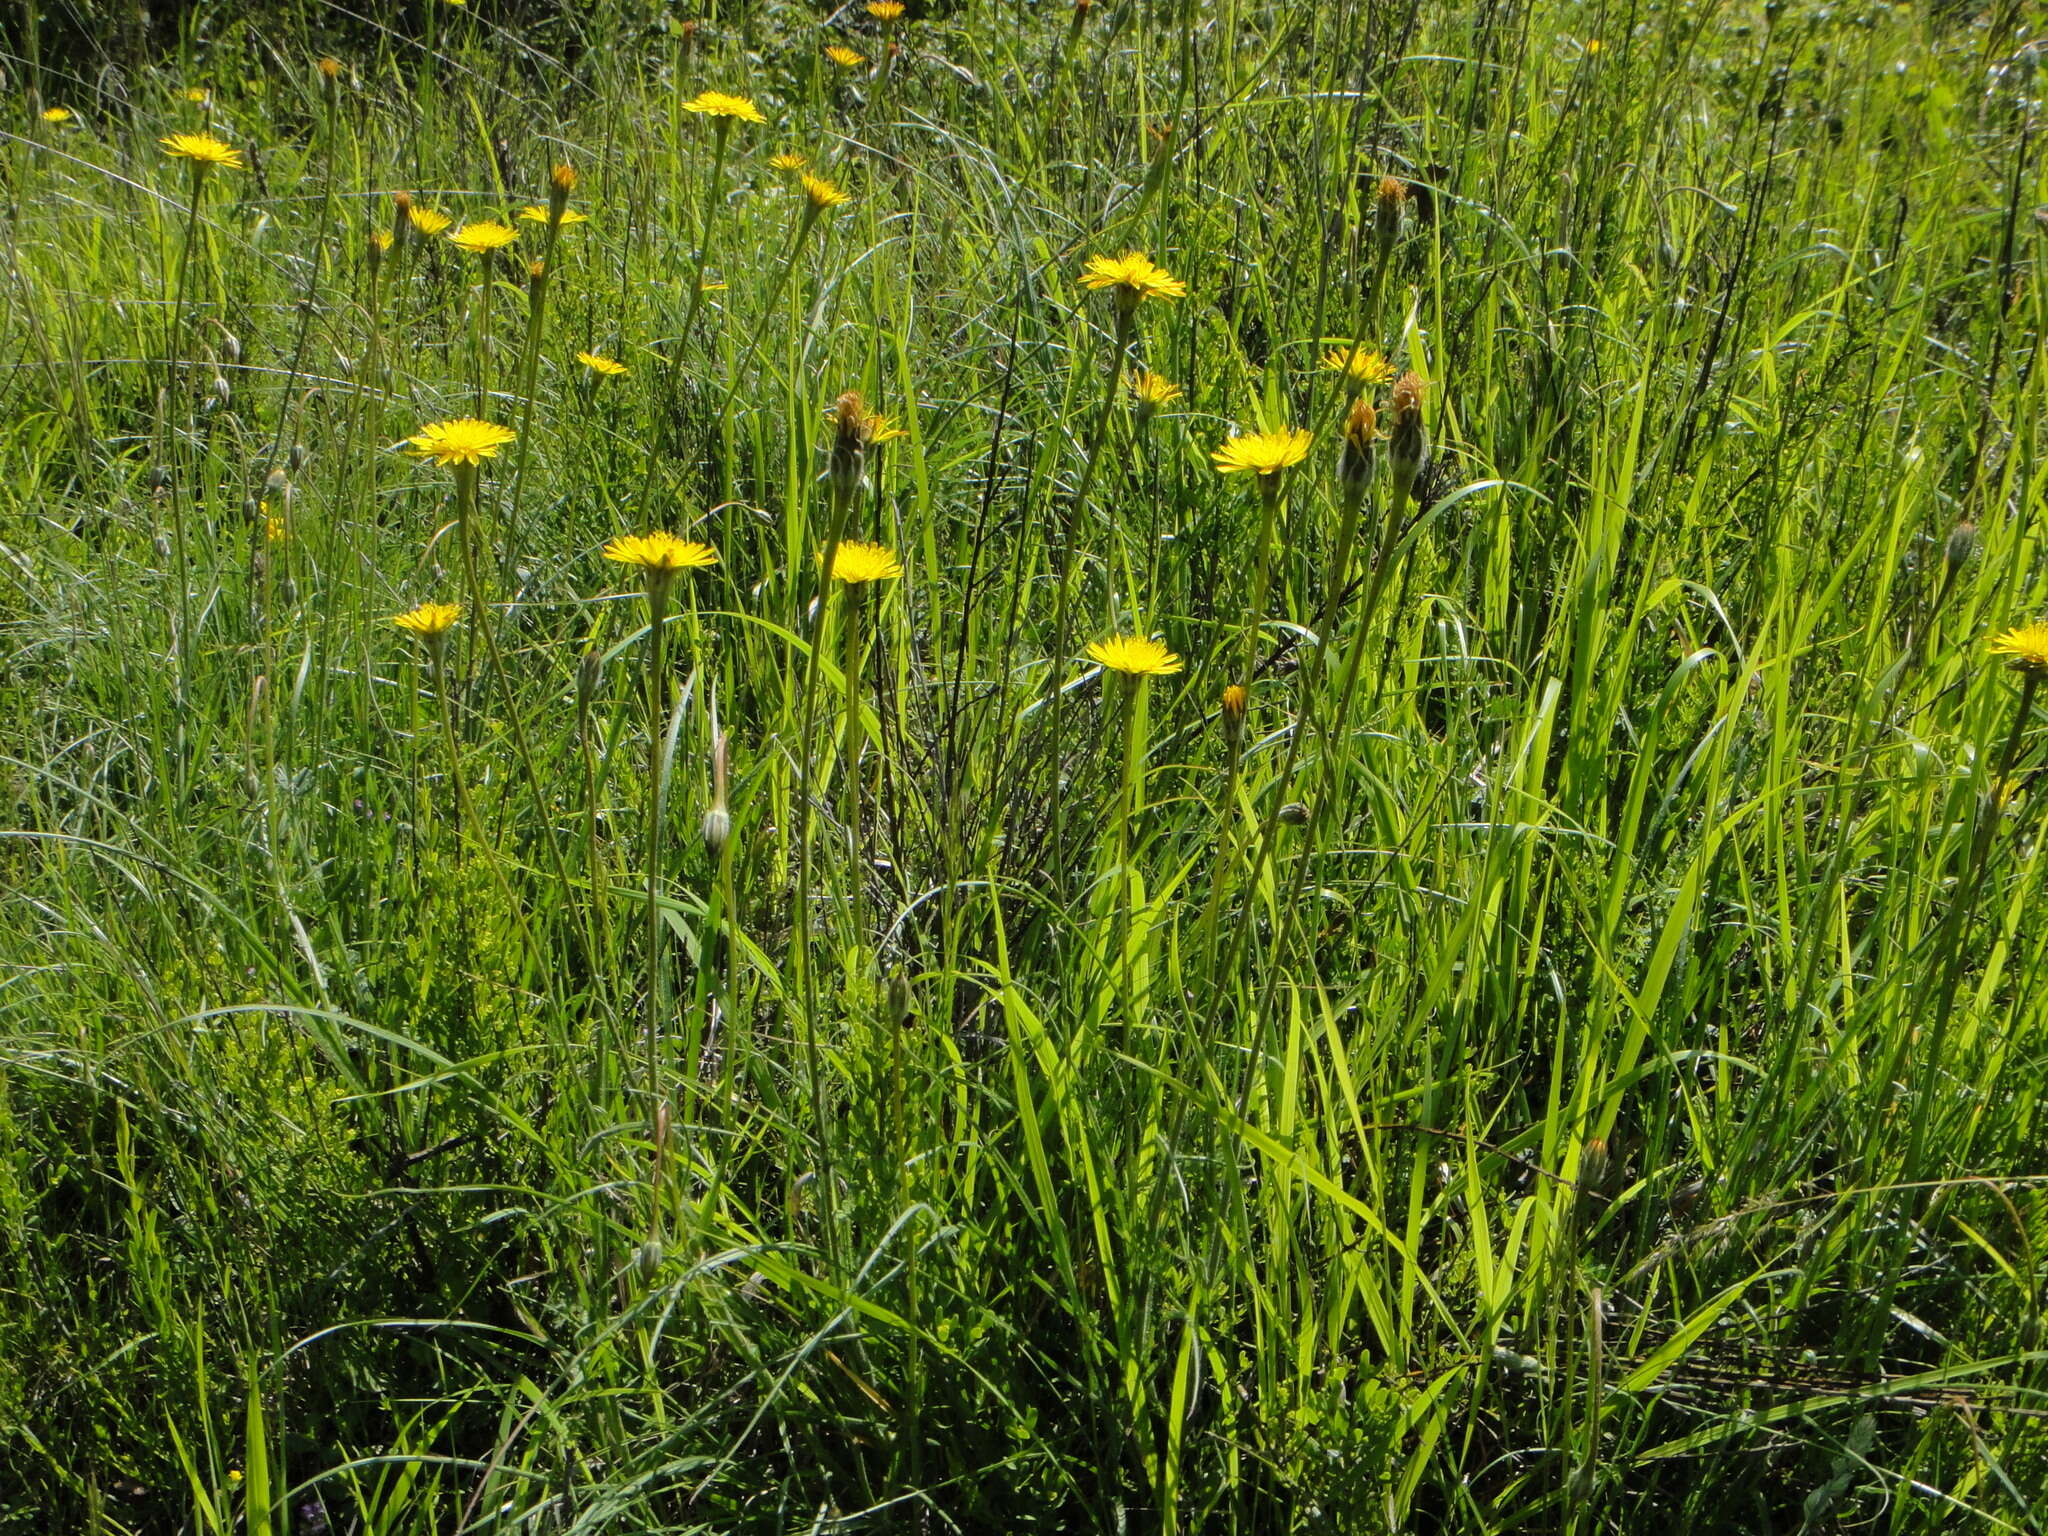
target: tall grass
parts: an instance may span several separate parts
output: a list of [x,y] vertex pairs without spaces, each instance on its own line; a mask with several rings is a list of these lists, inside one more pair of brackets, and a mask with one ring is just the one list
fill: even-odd
[[[1985,649],[2044,596],[2040,45],[2016,8],[1198,5],[659,12],[622,0],[517,26],[434,0],[425,22],[201,7],[151,63],[69,68],[30,16],[11,70],[0,489],[5,799],[0,872],[0,1531],[1138,1531],[2039,1529],[2045,1485],[2042,762],[2034,688]],[[1337,348],[1413,371],[1398,424],[1347,496]],[[1077,282],[1087,257],[1136,248],[1187,285],[1129,316]],[[453,476],[398,451],[425,423],[478,413],[519,440]],[[653,530],[718,550],[651,601],[605,542]],[[486,262],[393,222],[398,195],[522,235]],[[1270,480],[1215,472],[1228,436],[1308,429],[1309,456]],[[195,185],[155,144],[173,130],[218,133],[248,162]],[[1106,636],[1157,636],[1183,669],[1127,682],[1086,656]],[[389,622],[426,601],[465,605],[443,653]],[[855,542],[893,552],[901,574],[848,587],[831,563]],[[786,150],[855,196],[821,211],[769,156]],[[583,223],[520,221],[566,163]],[[750,96],[766,125],[684,110],[705,89]],[[1183,392],[1140,414],[1127,380],[1143,367]]]

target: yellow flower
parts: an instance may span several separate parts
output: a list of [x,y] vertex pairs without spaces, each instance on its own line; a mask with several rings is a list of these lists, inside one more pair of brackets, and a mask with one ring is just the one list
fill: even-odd
[[1342,374],[1347,388],[1352,390],[1383,385],[1394,377],[1393,367],[1378,353],[1349,343],[1329,349],[1320,360],[1323,370]]
[[699,291],[705,293],[728,290],[728,285],[725,281],[707,279],[700,284]]
[[812,211],[821,213],[850,202],[852,196],[828,179],[805,172],[800,177],[800,185]]
[[192,87],[185,90],[183,99],[196,104],[207,104],[210,100],[210,94],[207,89],[199,87]]
[[807,155],[793,151],[787,151],[776,154],[769,161],[771,168],[786,172],[800,172],[808,169],[810,163]]
[[855,68],[867,62],[865,56],[853,49],[839,45],[831,45],[824,50],[828,60],[844,68]]
[[2031,679],[2048,677],[2048,622],[2036,621],[2009,629],[1990,640],[1988,650],[1993,655],[2007,657],[2007,666]]
[[1163,643],[1149,637],[1130,635],[1112,637],[1090,644],[1085,651],[1088,657],[1106,669],[1134,677],[1166,675],[1181,672],[1183,665],[1182,659],[1167,649]]
[[437,210],[421,206],[412,206],[407,211],[407,217],[412,227],[423,236],[432,237],[446,230],[453,221],[450,216]]
[[598,354],[586,351],[576,353],[576,360],[581,363],[595,375],[603,377],[618,377],[626,375],[630,372],[628,366],[614,359]]
[[905,13],[905,7],[901,0],[870,0],[865,9],[869,16],[880,21],[893,21],[902,18]]
[[1090,257],[1079,280],[1082,286],[1092,290],[1114,289],[1120,305],[1129,308],[1146,298],[1175,299],[1186,296],[1186,283],[1172,276],[1142,252],[1128,251],[1118,256],[1094,255]]
[[1180,398],[1183,393],[1178,386],[1162,375],[1143,369],[1135,369],[1128,376],[1129,387],[1140,411],[1148,415]]
[[408,440],[418,456],[432,459],[441,466],[472,467],[480,465],[483,459],[496,457],[499,448],[514,441],[517,435],[511,428],[475,418],[457,418],[429,424]]
[[370,236],[370,242],[379,253],[387,252],[391,249],[395,239],[391,231],[379,229],[372,232]]
[[72,119],[73,114],[69,109],[59,106],[53,106],[43,110],[40,115],[43,122],[51,124],[61,124]]
[[[880,544],[857,541],[841,541],[833,553],[829,577],[850,586],[859,585],[878,580],[896,579],[902,575],[902,569],[892,552]],[[822,551],[819,556],[820,566],[824,566],[825,556]]]
[[1597,55],[1602,52],[1604,46],[1601,40],[1597,38],[1591,38],[1585,43],[1584,50],[1587,55]]
[[447,236],[449,241],[467,253],[485,255],[507,247],[517,239],[517,232],[503,224],[488,220],[464,225]]
[[1312,438],[1306,429],[1284,428],[1278,431],[1234,436],[1213,451],[1212,458],[1215,466],[1221,474],[1249,470],[1263,476],[1273,474],[1299,463],[1306,457]]
[[[539,205],[528,205],[519,210],[518,217],[522,220],[546,224],[551,219],[547,208]],[[562,227],[588,221],[588,216],[574,209],[565,209],[558,222]]]
[[752,100],[747,97],[706,90],[684,104],[684,110],[723,119],[736,119],[757,124],[765,124],[766,119]]
[[451,603],[424,603],[409,612],[395,616],[390,620],[394,625],[429,642],[437,642],[459,618],[461,610],[459,605]]
[[210,135],[178,133],[160,138],[159,142],[169,157],[188,160],[201,169],[216,167],[231,169],[243,169],[240,152],[223,141]]
[[613,538],[604,546],[603,556],[610,561],[641,567],[652,575],[671,575],[682,570],[707,567],[717,563],[719,558],[715,549],[704,543],[686,540],[664,531],[654,531],[644,535],[624,535]]
[[282,542],[287,536],[288,530],[284,517],[280,513],[272,511],[269,500],[261,500],[259,504],[259,513],[264,519],[266,540],[272,543]]

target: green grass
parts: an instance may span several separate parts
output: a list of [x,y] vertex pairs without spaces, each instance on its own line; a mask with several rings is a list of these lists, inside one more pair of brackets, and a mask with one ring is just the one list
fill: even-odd
[[[2041,1530],[2048,1517],[2042,740],[2033,691],[1985,642],[2046,607],[2040,62],[2023,9],[1583,4],[922,6],[895,25],[774,5],[680,21],[634,3],[511,19],[480,0],[419,15],[198,9],[146,58],[43,18],[9,56],[0,475],[0,1532],[361,1532]],[[1357,339],[1420,377],[1430,461],[1404,496],[1414,427],[1380,444],[1347,538],[1340,389],[1318,357]],[[537,222],[492,269],[438,238],[371,255],[398,193],[471,221],[545,203],[555,162],[581,174],[536,304]],[[1145,249],[1188,290],[1138,307],[1126,353],[1185,391],[1147,424],[1118,382],[1116,305],[1077,283],[1090,254]],[[656,649],[636,571],[602,558],[606,539],[655,528],[714,544],[720,563],[676,578]],[[395,450],[426,422],[479,414],[521,432],[471,480]],[[1232,431],[1312,430],[1274,500],[1209,457]],[[903,573],[817,607],[820,554],[841,537],[888,545]],[[827,411],[849,389],[902,428],[850,480]],[[1108,634],[1157,634],[1185,668],[1131,685],[1085,658]],[[245,152],[200,185],[155,140],[207,128]],[[463,604],[442,665],[389,618],[428,600]],[[790,148],[855,195],[816,219],[770,154]],[[682,104],[703,88],[750,93],[770,122],[717,131]],[[1418,185],[1384,248],[1373,209],[1384,173]],[[704,838],[722,735],[730,836]],[[1222,698],[1252,678],[1241,736]]]

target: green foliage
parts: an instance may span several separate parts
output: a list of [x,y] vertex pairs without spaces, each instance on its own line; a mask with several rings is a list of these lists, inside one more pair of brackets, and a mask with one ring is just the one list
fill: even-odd
[[[1985,650],[2044,598],[2041,42],[2021,10],[1525,6],[922,6],[896,21],[767,5],[681,18],[632,0],[532,18],[432,0],[408,31],[201,6],[162,54],[69,73],[80,39],[30,17],[5,150],[9,382],[0,415],[0,1532],[1246,1531],[2034,1530],[2045,1485],[2042,768],[2036,679]],[[1413,377],[1383,388],[1363,477],[1339,476],[1349,402],[1324,353],[1357,343]],[[1087,257],[1136,249],[1187,285],[1130,313],[1078,284]],[[397,451],[425,423],[477,415],[519,435],[472,471]],[[1282,480],[1215,472],[1228,436],[1300,427],[1314,444]],[[718,563],[653,581],[603,546],[654,529],[714,545]],[[411,205],[519,230],[496,259],[401,230]],[[1098,672],[1088,645],[1156,635],[1185,665],[1139,681]],[[885,544],[903,570],[850,593],[819,574],[842,538]],[[246,162],[198,174],[157,149],[164,133],[216,133]],[[772,155],[787,150],[855,198],[818,213]],[[684,110],[702,89],[750,94],[767,126]],[[444,643],[389,622],[428,601],[463,605]],[[1141,417],[1126,378],[1143,365],[1183,392]],[[533,221],[563,163],[580,223]]]

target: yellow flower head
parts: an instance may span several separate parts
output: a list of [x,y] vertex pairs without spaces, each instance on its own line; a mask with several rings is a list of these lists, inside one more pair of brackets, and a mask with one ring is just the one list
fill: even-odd
[[1590,56],[1599,54],[1603,49],[1602,39],[1592,38],[1587,40],[1584,46],[1585,53]]
[[1213,451],[1212,459],[1219,473],[1231,473],[1248,470],[1262,476],[1273,475],[1304,460],[1313,437],[1306,429],[1284,428],[1277,431],[1234,436]]
[[379,253],[384,253],[390,250],[394,242],[394,237],[391,231],[379,229],[372,231],[369,238],[371,246]]
[[855,68],[867,62],[866,57],[857,51],[841,45],[830,45],[824,50],[827,58],[835,64],[848,69]]
[[719,558],[715,549],[704,543],[686,540],[664,531],[654,531],[643,535],[624,535],[613,538],[604,546],[603,557],[613,562],[641,567],[651,577],[672,575],[683,570],[707,567],[717,563]]
[[186,88],[183,94],[185,100],[192,103],[204,105],[210,102],[210,93],[206,88],[198,87]]
[[1142,677],[1174,674],[1182,670],[1183,660],[1159,641],[1145,636],[1112,636],[1090,644],[1085,651],[1088,657],[1106,669],[1131,677]]
[[461,611],[459,605],[451,603],[425,603],[406,613],[394,616],[390,621],[397,627],[430,642],[438,642],[458,619]]
[[[857,541],[841,541],[833,552],[829,578],[853,587],[879,580],[897,579],[902,575],[902,569],[892,552],[880,544]],[[820,566],[824,565],[825,555],[820,551]]]
[[[518,216],[521,220],[539,223],[549,223],[551,217],[547,208],[539,205],[528,205],[519,210]],[[557,222],[564,227],[588,221],[588,216],[576,210],[565,208]]]
[[552,193],[565,198],[576,190],[579,182],[579,174],[574,166],[566,162],[558,162],[552,168],[550,174],[550,188]]
[[807,155],[793,151],[786,151],[774,155],[769,162],[771,168],[785,172],[800,172],[808,169],[810,163]]
[[486,255],[509,246],[517,239],[517,232],[504,224],[487,220],[464,225],[448,235],[449,241],[466,252],[478,255]]
[[1090,257],[1079,280],[1082,286],[1092,290],[1114,289],[1120,307],[1133,308],[1144,299],[1175,299],[1186,296],[1186,283],[1172,276],[1142,252],[1128,251],[1117,256],[1095,255]]
[[1140,413],[1148,415],[1181,398],[1182,390],[1168,378],[1150,370],[1138,369],[1129,373],[1128,382]]
[[619,377],[630,373],[628,366],[614,359],[598,354],[586,351],[576,353],[576,360],[582,364],[594,375],[602,377]]
[[901,19],[905,13],[905,7],[901,0],[868,0],[865,10],[868,15],[876,20],[887,22]]
[[684,110],[721,119],[735,119],[757,124],[765,124],[766,118],[750,98],[710,90],[706,90],[684,104]]
[[472,418],[457,418],[429,424],[408,440],[418,457],[433,459],[439,466],[476,467],[483,459],[496,457],[499,448],[514,441],[517,435],[512,429],[488,421]]
[[73,117],[73,113],[68,109],[60,106],[53,106],[43,110],[40,116],[43,122],[51,124],[61,124],[68,121]]
[[2048,677],[2048,622],[2036,621],[2009,629],[1991,639],[1987,648],[1992,655],[2005,657],[2009,667],[2031,679]]
[[416,205],[408,208],[406,214],[411,227],[423,236],[432,237],[448,229],[453,220],[450,216],[438,210]]
[[850,202],[852,196],[829,179],[805,172],[800,175],[799,183],[812,211],[821,213]]
[[240,151],[212,135],[178,133],[159,138],[167,156],[190,161],[201,170],[217,167],[227,169],[243,169]]
[[1364,349],[1351,344],[1329,348],[1320,361],[1324,370],[1341,374],[1346,388],[1353,391],[1367,387],[1379,387],[1394,378],[1394,368],[1378,352]]

